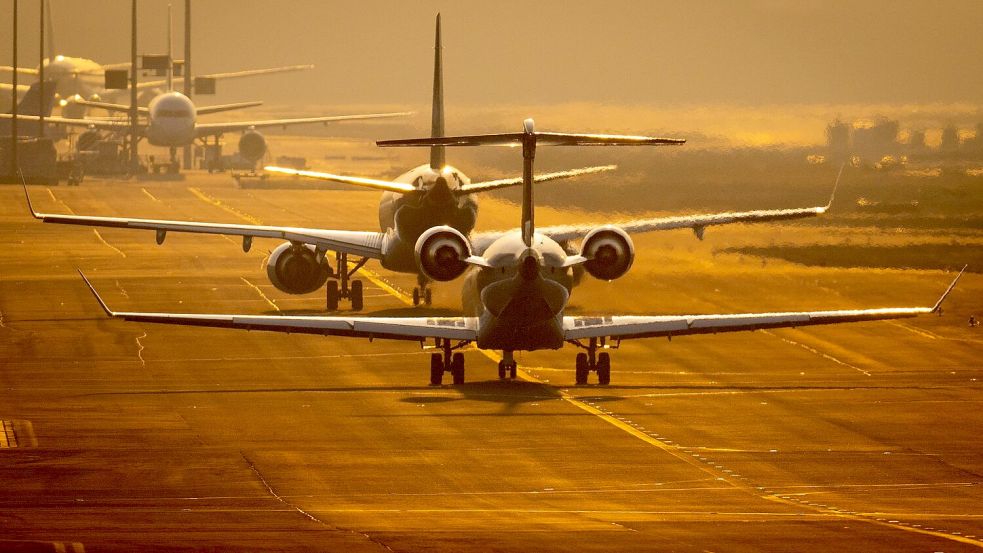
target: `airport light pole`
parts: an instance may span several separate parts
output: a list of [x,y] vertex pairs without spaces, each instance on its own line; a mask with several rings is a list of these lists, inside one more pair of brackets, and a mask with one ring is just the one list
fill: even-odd
[[17,50],[18,4],[18,0],[13,0],[12,25],[12,55],[13,59],[12,64],[13,69],[12,76],[12,106],[10,158],[10,175],[15,178],[19,169],[17,157],[18,115],[18,104],[17,91],[18,79]]
[[137,103],[138,102],[137,93],[137,0],[131,0],[132,7],[131,12],[131,59],[130,82],[130,106],[129,110],[130,126],[130,173],[136,175],[139,171],[139,163],[137,145],[138,140],[137,131],[137,118],[138,114]]
[[45,12],[44,8],[45,0],[39,1],[40,14],[39,21],[39,61],[39,83],[40,103],[39,120],[38,137],[44,137],[44,121],[47,104],[45,96],[44,67],[44,42]]
[[[192,95],[191,51],[191,0],[185,0],[184,33],[184,61],[183,68],[184,84],[183,89],[184,95],[190,99]],[[186,145],[183,149],[183,168],[187,170],[191,169],[192,161],[192,145]]]

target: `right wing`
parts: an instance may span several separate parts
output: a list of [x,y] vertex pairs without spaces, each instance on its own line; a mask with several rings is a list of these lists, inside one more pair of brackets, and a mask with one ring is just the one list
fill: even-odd
[[[533,182],[537,183],[569,178],[585,175],[599,173],[617,169],[617,165],[607,165],[605,166],[597,166],[557,172],[534,175]],[[520,186],[522,183],[522,177],[512,178],[465,184],[460,187],[458,194],[468,194],[488,191],[515,186]]]
[[195,129],[198,137],[219,135],[229,132],[237,132],[252,128],[275,127],[284,127],[302,124],[339,122],[343,121],[375,119],[397,117],[412,115],[413,112],[397,112],[389,113],[350,115],[314,117],[245,121],[238,121],[222,123],[197,123]]
[[[315,66],[309,64],[307,65],[297,65],[258,69],[202,75],[198,75],[193,78],[208,78],[218,80],[223,80],[278,73],[299,71],[311,69]],[[142,82],[138,84],[138,89],[147,88],[157,88],[167,86],[166,80],[155,80]],[[184,77],[173,77],[174,87],[184,82]]]
[[824,311],[787,312],[666,316],[564,316],[564,326],[565,340],[575,340],[606,337],[616,340],[707,334],[777,328],[787,328],[855,322],[908,318],[941,311],[942,303],[953,289],[967,267],[963,268],[932,307],[911,307]]
[[24,189],[30,211],[35,218],[48,223],[117,228],[155,230],[158,244],[162,243],[167,232],[179,232],[243,236],[243,248],[248,250],[252,237],[280,239],[298,243],[309,244],[324,250],[340,252],[371,258],[381,258],[385,234],[376,232],[332,230],[256,225],[226,224],[203,222],[144,219],[132,218],[49,214],[35,212],[25,185]]
[[227,314],[196,314],[133,312],[117,312],[110,309],[83,273],[79,271],[85,283],[108,316],[129,321],[164,324],[226,328],[361,338],[422,341],[429,338],[438,338],[465,341],[475,341],[477,332],[478,319],[473,317],[344,317],[243,315]]

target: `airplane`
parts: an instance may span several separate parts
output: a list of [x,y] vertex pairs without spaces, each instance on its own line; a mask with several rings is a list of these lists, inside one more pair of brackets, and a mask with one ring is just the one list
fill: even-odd
[[[471,233],[476,225],[478,206],[473,194],[521,185],[521,177],[482,182],[471,182],[470,178],[459,169],[447,164],[444,146],[435,146],[430,149],[430,162],[414,168],[390,181],[271,166],[263,167],[266,171],[318,180],[344,183],[383,191],[378,210],[379,225],[383,233],[392,232],[397,239],[382,265],[392,271],[417,274],[417,284],[412,293],[414,305],[433,303],[428,278],[417,268],[413,248],[421,233],[435,225],[449,225],[466,235]],[[441,24],[440,13],[436,17],[432,106],[431,137],[445,136],[445,128]],[[348,268],[347,256],[342,252],[337,257],[338,290],[328,283],[326,294],[327,310],[337,310],[338,299],[350,299],[358,311],[362,303],[357,292],[353,294],[348,285],[348,278],[355,272]],[[617,169],[613,164],[537,175],[537,183],[598,173]],[[274,252],[274,257],[287,254],[284,246]],[[282,292],[295,293],[290,290],[277,286]],[[667,142],[668,146],[683,142]]]
[[555,276],[570,266],[583,265],[590,275],[609,281],[625,274],[633,261],[634,251],[628,232],[613,225],[600,225],[586,238],[579,254],[568,254],[555,239],[536,229],[534,221],[533,170],[537,146],[657,145],[660,139],[628,136],[537,132],[532,119],[525,120],[521,132],[497,134],[378,141],[379,146],[422,146],[521,145],[523,152],[523,187],[520,228],[501,234],[480,254],[469,240],[450,226],[436,226],[422,235],[416,251],[420,267],[437,280],[445,280],[474,266],[483,276],[483,287],[479,292],[482,311],[478,316],[440,317],[346,317],[120,312],[112,310],[80,269],[79,274],[108,317],[138,322],[213,327],[362,338],[418,341],[434,340],[434,346],[443,352],[431,354],[430,385],[440,386],[444,373],[450,372],[456,385],[465,383],[464,353],[456,351],[472,343],[481,349],[501,350],[503,355],[497,370],[500,380],[518,376],[514,352],[560,348],[569,343],[587,351],[576,354],[575,379],[578,385],[587,384],[589,372],[596,372],[599,385],[610,384],[611,359],[607,349],[629,339],[653,338],[905,318],[941,312],[941,307],[965,270],[965,266],[933,306],[843,310],[692,315],[614,316],[564,316],[570,293]]
[[[45,28],[47,57],[42,60],[46,80],[53,80],[59,103],[62,109],[62,116],[73,118],[84,118],[86,107],[78,100],[118,102],[128,98],[129,90],[105,89],[105,71],[110,70],[130,70],[131,62],[102,64],[87,58],[55,54],[54,34],[51,17],[52,11],[48,0],[43,0],[46,4],[44,9],[46,15]],[[309,64],[294,65],[200,75],[196,77],[217,80],[223,80],[287,72],[309,70],[315,66]],[[158,94],[167,83],[166,79],[139,82],[137,87],[140,92],[140,105],[145,105]],[[17,75],[38,78],[41,67],[17,67]],[[14,66],[0,66],[0,72],[14,72]],[[175,82],[183,83],[183,77],[174,77]],[[0,91],[11,85],[0,84]],[[183,65],[183,60],[175,60],[175,64]]]
[[[33,115],[37,116],[41,114],[43,105],[45,117],[50,116],[55,102],[55,92],[53,88],[53,82],[46,79],[44,89],[45,100],[42,102],[41,93],[41,83],[37,82],[29,86],[27,90],[18,103],[18,114]],[[12,132],[10,120],[0,120],[0,136],[9,136]],[[27,128],[18,129],[18,135],[22,136],[29,135],[35,135],[38,127],[28,125]]]

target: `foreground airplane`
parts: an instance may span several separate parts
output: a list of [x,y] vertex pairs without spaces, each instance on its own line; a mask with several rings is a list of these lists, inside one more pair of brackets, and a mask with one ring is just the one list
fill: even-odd
[[[478,206],[472,194],[521,185],[521,177],[474,183],[460,170],[447,164],[444,146],[431,146],[430,161],[406,172],[391,181],[269,166],[265,167],[266,171],[366,187],[383,191],[378,212],[380,229],[384,233],[392,232],[398,239],[384,262],[385,267],[393,271],[416,274],[418,285],[412,292],[414,305],[431,304],[432,296],[428,278],[417,267],[413,248],[421,234],[429,228],[440,225],[448,225],[465,235],[470,235],[476,225]],[[431,137],[442,137],[445,133],[441,28],[441,18],[439,13],[436,18]],[[337,260],[340,291],[330,282],[327,289],[328,310],[336,310],[339,297],[351,299],[353,306],[362,304],[360,297],[352,295],[347,282],[353,271],[349,271],[346,253],[338,252]],[[544,182],[615,170],[615,165],[582,168],[535,176],[535,182]],[[666,141],[667,145],[683,144],[683,141]]]
[[481,274],[480,315],[467,317],[341,317],[113,312],[84,275],[85,282],[109,317],[140,322],[342,336],[359,338],[422,341],[432,339],[443,352],[431,354],[431,385],[440,385],[444,372],[451,372],[455,384],[464,383],[464,355],[454,351],[474,342],[479,348],[501,350],[504,356],[498,367],[499,378],[516,377],[515,351],[558,349],[568,342],[587,351],[576,356],[575,371],[577,384],[585,384],[591,371],[597,372],[599,384],[609,384],[611,363],[608,351],[597,351],[629,339],[688,335],[902,318],[937,312],[962,274],[962,270],[933,306],[849,310],[703,315],[607,316],[564,316],[570,290],[554,276],[570,266],[583,265],[589,274],[608,280],[622,276],[632,263],[634,252],[627,232],[611,225],[598,226],[586,239],[580,253],[569,255],[558,242],[536,229],[534,222],[533,165],[538,145],[654,145],[659,139],[605,135],[536,133],[532,119],[527,119],[520,133],[383,141],[382,146],[458,146],[500,144],[522,144],[524,164],[521,229],[503,233],[479,255],[467,238],[449,226],[436,227],[423,234],[417,246],[418,263],[431,277],[441,281],[474,266]]

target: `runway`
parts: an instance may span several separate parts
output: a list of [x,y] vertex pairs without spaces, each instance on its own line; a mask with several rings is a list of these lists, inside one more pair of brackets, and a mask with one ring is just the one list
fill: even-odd
[[[429,352],[413,344],[144,325],[106,319],[74,270],[81,267],[113,309],[195,312],[323,313],[323,294],[291,296],[278,292],[265,277],[265,257],[278,243],[260,240],[245,254],[238,239],[170,233],[161,247],[150,232],[47,225],[30,218],[20,187],[0,189],[0,496],[0,551],[246,550],[257,551],[793,551],[803,550],[958,551],[983,549],[983,333],[964,324],[970,313],[983,313],[983,278],[968,273],[948,301],[945,317],[627,343],[614,353],[611,386],[574,386],[573,349],[519,355],[520,380],[497,381],[497,353],[467,349],[467,384],[428,387]],[[768,240],[805,226],[777,225],[715,230],[701,243],[684,231],[638,237],[632,273],[615,283],[586,282],[574,291],[572,309],[578,313],[665,313],[931,305],[952,278],[940,271],[813,268],[712,253],[714,247]],[[87,181],[80,187],[30,187],[35,209],[46,212],[376,230],[377,192],[237,189],[228,177],[191,174],[180,182]],[[370,262],[365,273],[367,314],[458,313],[460,284],[438,284],[430,310],[406,305],[415,276],[393,274]],[[515,226],[517,206],[483,197],[479,226],[486,229]],[[539,225],[602,215],[537,210]]]

